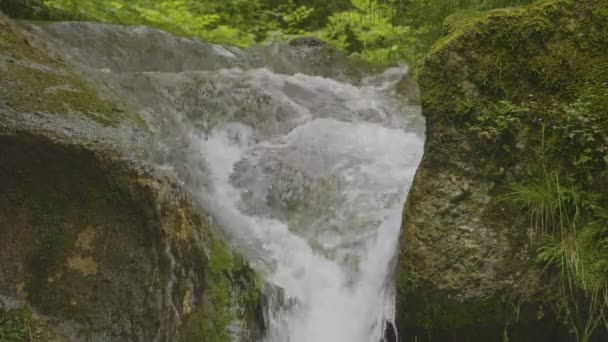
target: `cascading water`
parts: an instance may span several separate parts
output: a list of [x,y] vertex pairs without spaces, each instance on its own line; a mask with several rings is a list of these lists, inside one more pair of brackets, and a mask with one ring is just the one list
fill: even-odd
[[420,123],[382,91],[382,87],[391,84],[390,76],[382,85],[357,87],[317,77],[275,75],[264,69],[248,71],[238,77],[263,90],[273,99],[288,101],[295,127],[283,135],[275,135],[257,142],[252,128],[246,125],[230,123],[216,127],[210,134],[199,137],[202,153],[213,176],[215,212],[220,212],[221,226],[232,230],[233,237],[251,245],[258,259],[263,261],[269,281],[283,289],[288,305],[269,313],[270,325],[268,340],[273,342],[354,341],[381,341],[383,334],[383,322],[392,320],[393,296],[390,286],[390,264],[396,250],[403,202],[421,156],[422,142]]
[[[383,339],[385,322],[393,321],[394,295],[391,285],[392,261],[396,253],[403,204],[423,151],[424,125],[419,108],[399,99],[394,92],[395,84],[408,73],[404,68],[389,69],[378,75],[364,77],[355,84],[323,77],[300,74],[285,69],[285,54],[269,49],[252,57],[236,49],[226,49],[186,39],[178,39],[153,30],[88,24],[57,24],[38,29],[71,52],[68,57],[127,98],[146,115],[157,133],[150,148],[156,162],[173,170],[226,234],[265,276],[276,290],[267,302],[267,342],[377,342]],[[166,51],[142,50],[141,45],[129,52],[128,44],[117,44],[120,39],[146,44],[172,47],[165,59],[153,57]],[[108,40],[111,35],[112,48],[94,45]],[[88,31],[87,43],[79,38],[84,28]],[[99,57],[97,51],[113,50],[111,55]]]

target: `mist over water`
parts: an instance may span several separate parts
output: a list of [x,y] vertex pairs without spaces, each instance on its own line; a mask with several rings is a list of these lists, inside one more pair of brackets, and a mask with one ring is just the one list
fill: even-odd
[[[385,322],[394,320],[394,291],[391,280],[405,199],[423,151],[425,125],[418,106],[409,105],[403,96],[395,94],[395,84],[407,74],[407,68],[396,68],[349,83],[347,77],[312,77],[309,67],[306,75],[298,69],[310,51],[287,54],[279,48],[270,48],[256,55],[231,48],[225,48],[183,38],[176,38],[155,30],[82,23],[65,23],[32,28],[43,35],[91,77],[105,84],[145,115],[154,135],[146,149],[151,160],[161,168],[174,172],[241,254],[245,255],[267,280],[265,316],[268,332],[264,342],[377,342],[382,340]],[[340,69],[328,64],[327,76]]]

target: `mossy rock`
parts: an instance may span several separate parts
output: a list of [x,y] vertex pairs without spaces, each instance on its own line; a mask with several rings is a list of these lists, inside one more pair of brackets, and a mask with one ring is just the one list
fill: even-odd
[[[606,102],[608,91],[608,3],[601,1],[545,0],[526,7],[480,12],[470,11],[456,14],[445,21],[445,36],[434,46],[417,71],[423,112],[427,120],[427,139],[424,156],[406,204],[397,274],[397,322],[403,341],[501,341],[507,337],[514,341],[567,341],[575,339],[562,322],[552,282],[533,261],[535,250],[529,239],[529,218],[526,212],[501,200],[507,184],[517,184],[537,173],[543,165],[581,181],[589,189],[606,189],[608,162],[605,148],[608,144],[605,130],[592,127],[607,127]],[[582,135],[592,137],[582,145]]]
[[87,81],[74,69],[66,64],[59,58],[51,54],[42,46],[43,44],[16,27],[10,20],[0,14],[0,73],[2,80],[0,87],[0,106],[5,106],[17,112],[39,112],[67,116],[82,116],[106,126],[114,126],[121,124],[143,125],[143,121],[138,114],[128,111],[114,101],[102,98],[99,93],[91,83]]
[[[161,181],[131,170],[120,163],[102,158],[92,152],[77,146],[64,146],[44,138],[27,136],[0,136],[0,177],[2,181],[0,220],[0,294],[21,301],[49,320],[50,325],[59,324],[63,335],[112,340],[151,340],[158,336],[169,339],[179,336],[180,327],[199,311],[208,312],[204,323],[213,327],[206,337],[228,342],[228,327],[235,322],[248,322],[259,313],[259,287],[256,274],[224,245],[213,228],[193,210],[188,201]],[[253,323],[246,332],[253,334],[256,328]],[[187,333],[183,340],[189,341]]]
[[[175,180],[134,158],[135,140],[148,133],[138,115],[122,109],[121,104],[105,98],[95,83],[87,80],[69,65],[47,52],[42,43],[30,37],[9,20],[0,15],[0,158],[0,341],[60,341],[69,340],[124,341],[180,340],[187,341],[223,341],[239,338],[243,341],[253,341],[261,334],[260,313],[260,283],[257,275],[244,260],[233,253],[204,213],[193,207],[191,198],[183,193]],[[236,332],[231,328],[237,324],[243,328]]]

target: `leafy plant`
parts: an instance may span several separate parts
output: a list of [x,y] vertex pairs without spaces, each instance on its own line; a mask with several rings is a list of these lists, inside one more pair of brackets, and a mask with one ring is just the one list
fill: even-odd
[[278,7],[278,11],[279,15],[286,27],[285,30],[286,32],[291,34],[296,33],[301,33],[305,32],[304,28],[307,22],[312,16],[315,10],[304,5],[298,5],[293,2],[293,0],[289,0],[286,4],[283,4]]
[[567,186],[562,183],[557,172],[548,172],[544,163],[537,176],[530,181],[509,186],[504,200],[528,210],[531,223],[530,227],[531,245],[536,247],[536,260],[543,268],[543,272],[547,275],[557,274],[559,281],[559,290],[560,294],[558,304],[564,317],[579,341],[589,341],[602,323],[607,321],[606,313],[608,309],[608,215],[602,205],[604,198],[599,194],[594,194],[584,191],[570,178],[566,178]]
[[24,341],[31,340],[31,333],[29,328],[29,324],[27,318],[20,315],[18,311],[6,312],[6,313],[0,310],[0,341],[13,342],[20,342]]
[[480,111],[475,118],[475,123],[469,126],[470,130],[486,141],[494,143],[503,141],[509,138],[513,138],[515,133],[518,129],[521,114],[528,112],[526,108],[519,107],[507,101],[501,101],[492,105],[489,109]]
[[15,16],[26,17],[88,20],[129,25],[148,25],[181,35],[198,37],[208,41],[245,47],[270,40],[288,39],[296,35],[312,35],[321,37],[348,54],[355,54],[362,59],[376,63],[391,64],[405,61],[415,65],[443,33],[443,20],[449,15],[460,10],[485,9],[528,3],[532,0],[462,0],[438,1],[416,0],[196,0],[6,0],[0,4],[0,8]]
[[559,116],[563,119],[555,123],[555,134],[567,137],[564,148],[568,154],[573,156],[571,162],[575,168],[588,173],[587,176],[592,177],[589,171],[605,168],[608,164],[608,121],[605,114],[606,106],[608,102],[606,98],[607,93],[587,95],[562,109],[565,115]]
[[325,38],[341,50],[348,53],[361,52],[363,48],[363,43],[358,35],[354,26],[349,19],[348,13],[344,13],[330,17],[327,30],[323,36]]

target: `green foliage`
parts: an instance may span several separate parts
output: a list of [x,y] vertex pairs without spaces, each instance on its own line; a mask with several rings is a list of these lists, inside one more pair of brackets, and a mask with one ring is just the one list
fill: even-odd
[[9,310],[0,309],[0,341],[5,342],[17,342],[30,341],[32,342],[63,341],[49,326],[46,322],[34,317],[28,308],[23,307]]
[[549,177],[542,176],[523,184],[514,184],[509,187],[509,193],[504,197],[509,201],[528,210],[531,224],[531,228],[530,236],[532,241],[538,236],[546,236],[550,227],[556,219],[559,206],[558,197],[557,195],[559,184]]
[[29,337],[28,330],[28,322],[23,318],[18,316],[12,315],[8,315],[5,317],[2,315],[0,315],[0,341],[11,342],[17,342],[26,341]]
[[357,10],[355,11],[343,12],[332,15],[329,19],[329,23],[326,29],[322,32],[321,37],[340,49],[350,54],[356,53],[361,59],[381,64],[389,64],[398,61],[412,61],[421,56],[415,56],[415,49],[411,48],[417,44],[412,37],[412,29],[405,26],[392,26],[388,17],[381,15],[372,16],[367,13]]
[[546,276],[558,275],[560,296],[557,303],[562,315],[579,341],[590,341],[602,323],[608,320],[608,213],[603,206],[605,194],[585,192],[571,177],[564,185],[556,172],[548,172],[544,164],[539,174],[528,182],[515,184],[510,187],[504,199],[529,211],[531,223],[530,233],[532,246],[536,246],[536,260],[543,268]]
[[604,170],[600,173],[604,175],[608,169],[608,130],[608,117],[605,112],[608,107],[608,90],[598,93],[586,94],[572,103],[560,109],[561,111],[560,120],[555,122],[553,129],[556,136],[568,137],[563,140],[565,144],[560,148],[564,154],[569,155],[572,166],[578,170],[591,182],[596,175],[594,170]]
[[244,47],[270,40],[285,39],[300,35],[310,35],[322,37],[346,53],[355,54],[362,59],[376,63],[389,64],[404,61],[416,64],[443,33],[443,21],[447,16],[460,10],[475,9],[487,9],[528,3],[532,0],[462,0],[454,1],[400,0],[169,0],[1,0],[0,8],[15,17],[88,20],[129,25],[147,25],[182,35],[197,37],[207,41]]
[[241,323],[250,324],[256,321],[256,317],[247,316],[257,314],[257,307],[260,301],[261,287],[261,281],[259,277],[242,257],[234,255],[227,246],[214,239],[211,243],[209,254],[209,261],[205,268],[209,275],[203,295],[204,301],[195,312],[190,315],[181,330],[180,341],[197,341],[226,342],[231,341],[233,337],[229,334],[228,327],[234,323]]
[[280,5],[277,9],[279,13],[279,16],[286,27],[285,28],[286,33],[294,34],[301,33],[305,32],[305,27],[307,22],[311,17],[314,12],[314,8],[310,8],[304,5],[297,5],[291,0],[284,4]]
[[512,138],[517,131],[520,125],[520,116],[528,112],[528,109],[514,105],[508,101],[500,101],[486,109],[482,109],[476,117],[474,124],[469,125],[469,129],[484,140],[494,143]]
[[[230,21],[220,14],[206,11],[201,2],[181,0],[143,0],[130,2],[109,0],[44,0],[44,4],[48,7],[69,15],[72,19],[83,20],[91,20],[110,23],[118,23],[126,25],[147,25],[169,31],[181,35],[197,37],[213,42],[218,42],[242,46],[248,46],[256,42],[255,27],[246,30],[240,29],[238,25],[243,25],[247,20],[241,17]],[[248,3],[241,1],[233,1],[225,9],[232,12],[251,13],[251,9],[239,5]],[[228,21],[232,25],[227,25]]]
[[360,40],[359,36],[355,31],[354,25],[348,20],[341,20],[344,16],[348,16],[348,14],[339,14],[341,15],[334,16],[330,18],[328,28],[323,37],[332,43],[341,50],[348,53],[361,52],[363,48],[363,42]]
[[[543,137],[539,155],[540,169],[535,177],[527,181],[513,184],[504,198],[511,203],[528,210],[531,223],[530,227],[531,245],[536,247],[536,260],[542,267],[547,276],[557,275],[560,295],[556,303],[563,317],[578,341],[590,341],[604,322],[608,322],[608,212],[605,208],[606,194],[601,192],[591,192],[584,190],[585,183],[567,175],[561,179],[557,171],[548,171],[547,164],[549,157],[546,152],[543,126]],[[588,144],[593,144],[595,135],[599,133],[593,126],[594,120],[585,120],[592,125],[571,125],[567,119],[562,125],[553,129],[570,132],[566,137],[572,139],[578,136],[584,139],[576,142],[582,144],[581,153],[589,153]],[[579,107],[588,108],[578,102],[573,106],[569,106],[568,114],[574,116],[573,120],[579,121],[582,112]],[[587,167],[575,162],[571,168],[577,175],[582,167],[587,171]]]

